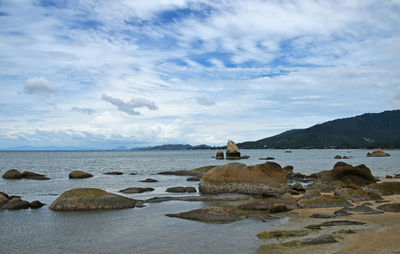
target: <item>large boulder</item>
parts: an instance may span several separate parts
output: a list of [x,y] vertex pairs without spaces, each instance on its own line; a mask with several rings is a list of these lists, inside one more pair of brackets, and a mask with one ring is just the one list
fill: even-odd
[[18,197],[15,197],[11,199],[5,204],[0,208],[4,209],[15,210],[23,209],[27,209],[30,207],[30,203],[27,201],[25,201]]
[[386,154],[383,150],[379,149],[377,149],[372,152],[373,153],[369,152],[367,153],[367,157],[386,157],[391,155],[387,153]]
[[207,172],[200,180],[199,187],[200,192],[207,193],[233,193],[256,194],[267,194],[276,195],[285,193],[287,189],[287,182],[285,174],[279,164],[271,162],[250,166],[240,163],[232,163],[216,167]]
[[16,169],[11,169],[7,171],[2,175],[2,178],[7,179],[19,179],[23,178],[23,176],[21,172]]
[[240,159],[241,155],[240,151],[236,144],[231,140],[228,140],[227,144],[226,159]]
[[80,210],[89,210],[108,209],[112,209],[131,208],[135,207],[135,200],[115,194],[109,193],[103,190],[94,188],[77,188],[65,192],[61,195],[51,204],[50,209],[53,210],[65,210],[69,211]]
[[224,159],[224,154],[222,150],[218,150],[216,154],[216,157],[214,158],[222,160]]
[[93,176],[92,174],[82,171],[78,170],[74,170],[69,173],[69,179],[76,179],[89,178]]

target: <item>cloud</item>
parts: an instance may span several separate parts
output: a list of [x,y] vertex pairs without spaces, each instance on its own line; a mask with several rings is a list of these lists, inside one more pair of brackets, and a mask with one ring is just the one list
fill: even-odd
[[84,107],[86,108],[76,107],[72,107],[71,110],[77,112],[83,113],[84,114],[91,115],[95,113],[96,112],[95,110],[91,108],[88,108]]
[[212,100],[204,97],[196,97],[196,99],[197,103],[203,106],[207,106],[208,107],[213,106],[217,103]]
[[117,106],[118,110],[126,113],[132,115],[138,115],[142,114],[140,112],[135,110],[135,109],[140,108],[146,108],[153,111],[158,110],[158,108],[155,103],[150,101],[146,99],[138,98],[133,98],[129,101],[128,102],[124,102],[123,100],[109,96],[103,94],[102,99],[116,106]]
[[28,79],[25,81],[25,85],[23,91],[27,94],[53,94],[57,92],[57,88],[52,85],[48,80],[43,77],[35,77]]

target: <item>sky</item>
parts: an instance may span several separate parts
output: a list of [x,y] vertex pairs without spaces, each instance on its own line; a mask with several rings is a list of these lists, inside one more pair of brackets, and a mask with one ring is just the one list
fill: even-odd
[[100,148],[153,146],[163,144],[193,144],[225,145],[228,139],[240,142],[259,139],[278,134],[289,129],[304,128],[333,119],[400,108],[400,0],[323,1],[249,0],[197,0],[116,0],[110,1],[88,0],[0,0],[0,148],[23,146],[66,146]]

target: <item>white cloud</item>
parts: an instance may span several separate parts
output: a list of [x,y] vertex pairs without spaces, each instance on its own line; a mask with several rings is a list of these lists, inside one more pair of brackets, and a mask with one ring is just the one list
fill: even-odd
[[116,106],[117,106],[118,110],[126,113],[132,115],[138,115],[142,114],[140,112],[135,110],[135,109],[140,108],[146,108],[150,110],[158,110],[158,108],[155,103],[143,98],[133,98],[129,101],[128,102],[124,102],[123,100],[109,96],[103,94],[102,99]]
[[23,88],[24,93],[29,94],[53,94],[57,92],[57,88],[51,84],[48,80],[43,77],[34,77],[29,79],[28,78],[25,82],[24,89]]

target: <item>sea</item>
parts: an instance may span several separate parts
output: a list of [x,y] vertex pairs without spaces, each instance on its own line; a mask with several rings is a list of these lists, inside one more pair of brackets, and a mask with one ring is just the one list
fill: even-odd
[[[23,179],[19,180],[0,179],[0,190],[10,195],[18,195],[28,201],[39,200],[48,205],[36,210],[31,209],[12,211],[0,210],[0,253],[180,253],[256,253],[262,242],[256,237],[257,233],[278,228],[289,221],[289,217],[281,216],[265,221],[247,219],[227,224],[213,224],[168,217],[164,214],[185,212],[194,209],[211,206],[206,202],[172,201],[146,204],[144,208],[123,209],[119,210],[57,212],[49,210],[49,206],[61,193],[74,188],[89,187],[98,188],[114,193],[129,187],[153,187],[155,191],[139,194],[128,194],[124,196],[143,200],[154,197],[169,196],[196,195],[202,194],[175,194],[165,192],[166,188],[177,186],[192,186],[198,188],[198,182],[188,182],[185,176],[177,176],[159,175],[158,172],[195,168],[210,165],[220,165],[232,162],[224,160],[214,160],[215,150],[187,150],[183,151],[0,151],[0,173],[13,168],[23,171],[27,170],[46,175],[51,180],[43,181]],[[382,158],[366,157],[368,150],[291,150],[290,154],[282,150],[266,150],[242,150],[242,155],[249,155],[250,158],[238,162],[250,165],[265,163],[258,158],[273,157],[281,166],[292,165],[295,172],[309,174],[331,169],[338,160],[334,159],[335,155],[351,157],[343,161],[353,165],[364,164],[371,169],[374,176],[383,177],[400,173],[400,150],[388,150],[391,156]],[[93,178],[72,180],[68,179],[69,172],[78,169],[94,174]],[[122,171],[124,175],[103,175],[109,171]],[[144,183],[139,181],[147,178],[154,178],[160,182]]]

